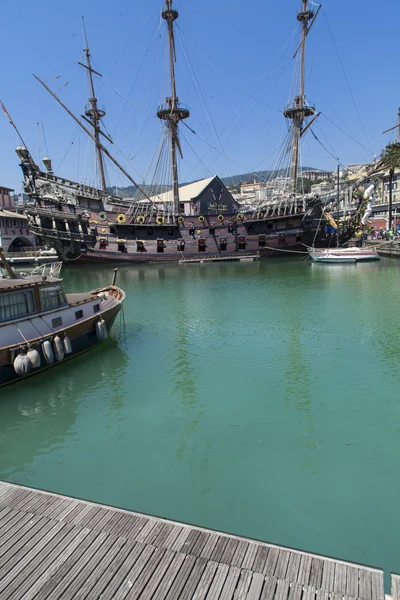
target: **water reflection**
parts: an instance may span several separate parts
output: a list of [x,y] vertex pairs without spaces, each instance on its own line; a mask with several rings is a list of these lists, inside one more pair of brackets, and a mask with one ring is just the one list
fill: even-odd
[[[75,432],[74,427],[81,404],[87,401],[96,402],[105,389],[117,390],[119,381],[124,378],[129,357],[119,346],[117,339],[109,338],[106,342],[84,354],[47,371],[2,389],[0,405],[0,421],[1,425],[0,448],[0,478],[8,478],[17,472],[23,472],[38,454],[65,443],[66,438]],[[115,394],[106,394],[110,407],[115,411],[121,407],[115,400]],[[14,441],[16,435],[18,439],[22,433],[23,442],[15,446]]]

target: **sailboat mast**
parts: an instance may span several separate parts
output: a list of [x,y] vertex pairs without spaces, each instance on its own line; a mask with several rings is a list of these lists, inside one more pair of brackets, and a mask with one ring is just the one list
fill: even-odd
[[305,68],[306,46],[306,41],[309,30],[309,21],[314,20],[314,12],[308,8],[308,0],[301,0],[302,4],[302,10],[298,13],[297,18],[302,27],[300,48],[301,54],[300,61],[300,86],[299,95],[295,97],[293,103],[285,109],[284,116],[292,120],[293,141],[292,142],[292,158],[290,180],[291,193],[295,195],[297,191],[297,184],[299,164],[299,146],[302,133],[303,123],[305,118],[314,114],[315,110],[313,107],[306,105],[305,90]]
[[99,137],[101,132],[100,127],[100,121],[106,114],[103,109],[99,109],[95,92],[93,77],[93,72],[100,76],[102,75],[94,70],[91,65],[91,58],[85,24],[82,16],[82,20],[86,46],[84,50],[86,57],[86,65],[82,65],[87,69],[89,77],[90,93],[89,101],[90,105],[86,107],[85,114],[90,124],[92,125],[94,134],[97,158],[100,176],[101,184],[103,191],[107,191],[102,151]]
[[170,75],[171,95],[166,98],[165,104],[160,106],[157,113],[158,119],[166,121],[170,136],[170,144],[172,175],[174,215],[180,215],[179,190],[178,168],[177,159],[177,149],[182,157],[178,133],[178,125],[180,121],[189,117],[190,113],[188,109],[179,106],[179,98],[177,98],[175,69],[176,55],[174,28],[174,23],[179,15],[178,11],[173,8],[173,0],[165,0],[165,7],[162,13],[162,18],[167,22],[168,30],[169,61],[170,67]]

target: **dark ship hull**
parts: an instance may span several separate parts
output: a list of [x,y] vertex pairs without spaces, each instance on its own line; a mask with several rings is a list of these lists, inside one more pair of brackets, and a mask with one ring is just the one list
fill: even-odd
[[[161,225],[150,222],[146,224],[104,224],[96,214],[92,213],[88,233],[74,233],[66,231],[58,222],[60,215],[55,220],[56,227],[52,229],[43,227],[36,222],[30,226],[32,230],[45,244],[55,248],[62,260],[98,263],[127,263],[180,262],[210,259],[231,259],[236,260],[242,257],[255,257],[286,256],[296,252],[306,252],[308,247],[326,247],[335,243],[336,235],[326,231],[325,221],[321,221],[320,211],[315,210],[315,214],[299,214],[252,220],[242,215],[227,215],[222,223],[214,224],[215,215],[205,217],[203,222],[191,217],[180,218],[184,223],[165,223]],[[352,236],[352,229],[341,233],[341,244],[345,242]],[[37,209],[33,210],[37,216]]]

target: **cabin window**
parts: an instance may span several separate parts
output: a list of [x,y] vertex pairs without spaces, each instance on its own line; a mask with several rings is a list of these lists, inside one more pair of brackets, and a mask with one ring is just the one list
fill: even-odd
[[66,299],[63,291],[60,286],[49,286],[40,288],[40,293],[42,308],[44,310],[48,310],[66,304]]
[[11,319],[31,314],[35,312],[35,304],[33,290],[24,290],[0,295],[0,321]]
[[78,320],[82,318],[83,318],[83,310],[79,310],[75,312],[75,314],[76,320]]
[[58,317],[53,319],[52,320],[52,326],[53,328],[57,327],[62,326],[62,317]]
[[93,306],[93,310],[95,314],[96,313],[100,311],[100,306],[101,305],[97,304]]

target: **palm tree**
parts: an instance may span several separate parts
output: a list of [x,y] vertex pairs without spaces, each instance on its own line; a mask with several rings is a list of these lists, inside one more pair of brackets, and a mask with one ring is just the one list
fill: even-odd
[[389,170],[389,204],[388,227],[389,231],[392,227],[392,207],[393,185],[393,181],[395,170],[396,168],[400,168],[400,142],[393,142],[395,143],[388,144],[382,152],[380,159],[377,164],[375,170]]

